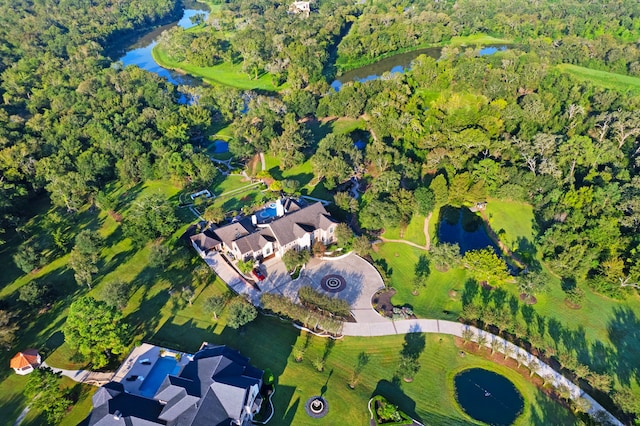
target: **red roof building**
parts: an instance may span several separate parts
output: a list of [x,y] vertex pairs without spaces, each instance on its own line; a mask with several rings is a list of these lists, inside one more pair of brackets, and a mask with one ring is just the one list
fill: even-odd
[[31,372],[41,364],[41,357],[36,349],[29,349],[18,353],[12,358],[10,362],[10,366],[17,374],[21,375],[25,375]]

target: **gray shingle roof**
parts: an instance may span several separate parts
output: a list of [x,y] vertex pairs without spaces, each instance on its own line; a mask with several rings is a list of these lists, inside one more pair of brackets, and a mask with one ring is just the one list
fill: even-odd
[[238,222],[229,224],[219,228],[215,229],[214,232],[218,239],[228,245],[230,245],[232,241],[236,240],[241,237],[249,234],[253,232],[254,228],[251,223],[251,218],[244,218]]
[[209,230],[206,231],[192,236],[191,235],[190,240],[197,245],[199,249],[203,251],[207,251],[212,249],[221,244],[221,241]]
[[[100,388],[94,397],[94,408],[83,424],[91,426],[134,425],[145,426],[161,424],[169,426],[180,425],[201,426],[208,425],[229,425],[231,420],[238,419],[245,405],[249,404],[249,390],[252,385],[261,386],[263,372],[249,364],[249,360],[238,352],[224,346],[208,345],[196,353],[193,358],[183,369],[179,376],[167,376],[156,393],[153,399],[126,393],[121,383],[111,382]],[[119,420],[113,418],[117,409],[122,415]]]
[[286,215],[268,224],[279,244],[283,246],[292,242],[301,237],[307,232],[312,232],[316,229],[326,229],[330,224],[335,223],[321,203],[317,202],[307,207]]

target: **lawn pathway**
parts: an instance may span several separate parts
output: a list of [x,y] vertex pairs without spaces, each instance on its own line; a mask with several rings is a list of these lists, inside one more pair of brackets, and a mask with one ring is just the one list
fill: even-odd
[[[566,386],[570,391],[571,399],[576,400],[580,398],[586,399],[590,404],[589,414],[593,416],[601,412],[606,414],[611,424],[622,426],[621,422],[605,409],[588,394],[575,384],[536,357],[525,350],[500,337],[475,327],[455,322],[443,320],[423,319],[403,320],[393,321],[380,317],[377,321],[369,323],[344,323],[342,331],[343,336],[358,336],[371,337],[389,335],[413,333],[434,333],[450,335],[462,338],[466,330],[472,332],[472,341],[477,341],[477,336],[481,335],[485,336],[485,346],[491,349],[491,344],[494,340],[498,341],[503,349],[509,348],[510,357],[516,359],[519,354],[524,355],[526,360],[523,364],[532,370],[547,382],[556,387]],[[499,352],[504,353],[501,349]]]
[[422,246],[410,241],[399,239],[390,239],[380,236],[382,237],[379,237],[381,241],[385,242],[400,243],[406,244],[419,249],[424,250],[428,250],[427,246]]
[[425,235],[426,241],[425,247],[428,252],[430,249],[430,244],[429,223],[432,216],[432,212],[430,212],[424,221],[424,226],[423,230]]

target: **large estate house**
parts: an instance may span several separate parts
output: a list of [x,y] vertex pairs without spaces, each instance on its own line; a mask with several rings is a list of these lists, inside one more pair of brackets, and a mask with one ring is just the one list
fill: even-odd
[[[162,355],[155,346],[144,344],[153,350],[142,355],[148,357],[140,360],[136,357],[121,368],[138,374],[119,381],[114,380],[99,388],[92,398],[93,410],[82,424],[89,426],[126,425],[208,426],[235,425],[243,426],[252,424],[254,414],[259,411],[262,401],[261,390],[263,371],[249,365],[249,360],[238,352],[225,346],[205,344],[186,363],[174,362],[175,368],[168,373],[162,373],[163,361],[170,361],[170,357]],[[137,379],[142,378],[142,368],[148,369],[140,386]],[[147,381],[153,390],[149,396],[144,394],[148,390]]]
[[246,217],[236,222],[213,229],[209,229],[190,237],[192,244],[196,250],[205,253],[214,250],[230,254],[235,258],[245,261],[250,259],[260,260],[273,256],[280,257],[289,250],[309,250],[317,240],[326,245],[336,241],[335,234],[336,223],[320,202],[305,206],[290,197],[283,200],[279,200],[250,217]]

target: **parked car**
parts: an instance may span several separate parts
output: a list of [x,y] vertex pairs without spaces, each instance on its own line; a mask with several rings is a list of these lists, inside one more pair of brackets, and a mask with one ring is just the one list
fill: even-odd
[[263,281],[266,277],[258,268],[254,268],[252,271],[252,273],[259,281]]

